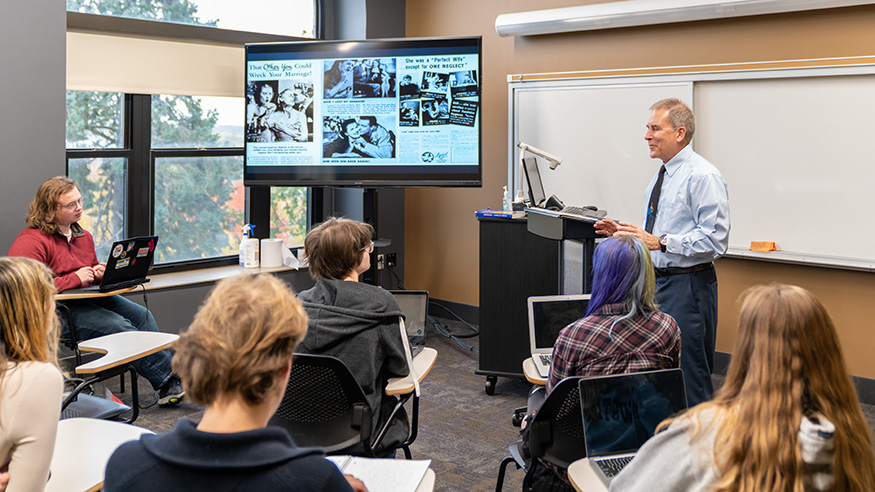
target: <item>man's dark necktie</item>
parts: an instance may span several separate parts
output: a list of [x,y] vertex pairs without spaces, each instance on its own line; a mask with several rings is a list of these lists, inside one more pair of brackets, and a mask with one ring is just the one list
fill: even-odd
[[645,227],[646,233],[652,233],[655,221],[658,211],[658,206],[661,193],[661,189],[664,179],[666,170],[665,165],[662,165],[660,169],[658,177],[651,194],[648,207]]

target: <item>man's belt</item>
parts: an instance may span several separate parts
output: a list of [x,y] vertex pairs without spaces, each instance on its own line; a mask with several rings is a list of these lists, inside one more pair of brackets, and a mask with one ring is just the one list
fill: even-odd
[[710,262],[705,264],[701,264],[691,267],[678,267],[656,268],[654,269],[657,277],[665,277],[675,275],[696,273],[714,269],[713,263]]

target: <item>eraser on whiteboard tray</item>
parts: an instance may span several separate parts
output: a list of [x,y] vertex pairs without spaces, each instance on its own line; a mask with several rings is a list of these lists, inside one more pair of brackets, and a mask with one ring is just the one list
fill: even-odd
[[749,250],[752,251],[764,252],[775,251],[777,250],[776,243],[767,241],[751,241]]

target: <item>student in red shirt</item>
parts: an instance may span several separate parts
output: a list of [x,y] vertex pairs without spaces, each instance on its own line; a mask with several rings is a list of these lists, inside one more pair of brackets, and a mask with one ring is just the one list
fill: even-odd
[[[75,181],[62,175],[46,180],[39,188],[31,204],[26,220],[28,227],[18,234],[7,255],[27,257],[45,263],[52,271],[57,292],[83,287],[100,282],[106,265],[97,261],[93,237],[78,224],[84,211],[82,195]],[[145,308],[121,296],[65,301],[70,308],[78,339],[88,339],[124,331],[158,331],[154,318]],[[172,374],[171,365],[172,357],[168,349],[131,363],[138,372],[147,379],[158,393],[158,406],[176,405],[182,400],[184,393],[180,379]],[[61,334],[69,337],[69,328],[65,325]]]

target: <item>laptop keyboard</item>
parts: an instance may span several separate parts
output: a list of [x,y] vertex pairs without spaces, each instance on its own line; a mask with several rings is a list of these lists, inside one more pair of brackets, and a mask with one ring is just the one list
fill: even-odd
[[595,210],[587,208],[574,206],[566,206],[560,211],[563,213],[581,216],[599,218],[605,217],[606,212],[602,210]]
[[597,465],[600,467],[607,477],[611,478],[615,476],[631,461],[634,456],[627,456],[623,457],[602,459],[596,461]]
[[540,361],[545,365],[549,367],[550,365],[551,367],[552,359],[552,355],[550,354],[539,354]]
[[586,215],[595,211],[589,209],[585,209],[581,207],[572,206],[568,206],[560,210],[564,213],[567,213],[577,215]]

